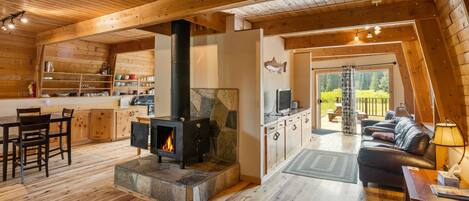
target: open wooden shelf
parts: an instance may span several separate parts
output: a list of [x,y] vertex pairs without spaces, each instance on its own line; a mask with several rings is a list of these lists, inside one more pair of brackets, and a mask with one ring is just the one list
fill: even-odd
[[66,72],[44,72],[44,74],[48,74],[52,75],[56,74],[65,75],[75,75],[92,76],[98,76],[107,77],[111,77],[112,75],[95,74],[89,73],[82,73]]
[[[70,92],[77,93],[79,97],[84,93],[96,91],[106,91],[111,95],[113,82],[112,75],[106,75],[86,73],[62,72],[43,72],[42,76],[42,80],[40,92],[41,96],[47,94],[50,96],[58,95],[57,92]],[[44,77],[50,77],[53,79],[44,79]]]

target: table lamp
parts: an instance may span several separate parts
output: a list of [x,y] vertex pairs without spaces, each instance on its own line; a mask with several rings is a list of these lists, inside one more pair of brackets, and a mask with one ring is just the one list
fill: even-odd
[[406,108],[404,104],[403,106],[402,102],[401,105],[398,107],[396,107],[395,112],[395,116],[398,117],[410,117],[411,115]]
[[435,133],[433,143],[438,146],[451,147],[463,147],[463,153],[461,158],[458,163],[453,165],[445,176],[454,177],[455,173],[459,173],[461,169],[459,166],[464,158],[465,154],[465,149],[466,143],[461,131],[455,122],[448,119],[441,123],[437,123],[435,129]]

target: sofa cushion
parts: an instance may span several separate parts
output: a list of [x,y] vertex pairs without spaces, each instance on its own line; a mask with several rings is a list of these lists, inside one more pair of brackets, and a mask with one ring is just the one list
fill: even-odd
[[409,118],[403,117],[404,118],[400,118],[394,130],[395,136],[395,142],[397,145],[401,144],[406,135],[408,130],[413,126],[415,125],[415,122]]
[[424,157],[419,156],[394,148],[379,147],[367,146],[363,146],[359,151],[357,160],[360,166],[363,165],[374,168],[398,174],[402,174],[401,166],[410,166],[417,167],[421,168],[434,169],[435,165],[433,161],[425,159]]
[[395,112],[393,111],[388,111],[385,116],[385,120],[391,120],[395,118]]
[[[390,142],[378,139],[374,139],[372,140],[365,140],[361,142],[361,147],[379,147],[389,148],[393,148],[396,146],[391,142]],[[371,137],[370,135],[369,137]]]
[[394,142],[394,133],[392,132],[374,132],[372,135],[372,137],[378,139],[390,142]]
[[410,127],[407,131],[404,137],[400,142],[395,145],[399,147],[399,148],[407,152],[418,155],[424,155],[426,151],[428,145],[430,141],[430,137],[427,132],[425,132],[423,128],[419,125],[414,124],[416,125]]

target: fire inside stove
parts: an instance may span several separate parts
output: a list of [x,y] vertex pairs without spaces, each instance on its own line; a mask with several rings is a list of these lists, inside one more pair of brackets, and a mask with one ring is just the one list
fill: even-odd
[[173,134],[174,136],[173,132],[172,134],[168,136],[166,142],[163,146],[162,149],[167,152],[174,152],[173,139]]
[[159,126],[157,127],[158,137],[158,149],[159,149],[166,152],[173,153],[175,152],[175,127]]

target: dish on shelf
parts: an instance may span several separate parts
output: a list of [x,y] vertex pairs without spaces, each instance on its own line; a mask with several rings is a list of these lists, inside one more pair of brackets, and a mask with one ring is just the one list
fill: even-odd
[[55,94],[59,97],[66,97],[70,96],[70,93],[57,93]]

